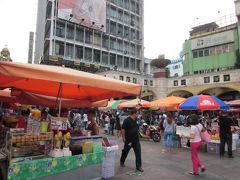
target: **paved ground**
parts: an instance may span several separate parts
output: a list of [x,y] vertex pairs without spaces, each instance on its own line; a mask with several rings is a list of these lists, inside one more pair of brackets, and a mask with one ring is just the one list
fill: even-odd
[[162,144],[162,142],[158,143],[146,141],[141,141],[142,149],[142,157],[144,173],[143,172],[142,176],[130,175],[128,174],[135,171],[135,157],[132,148],[129,154],[125,163],[126,167],[120,167],[119,162],[121,151],[123,144],[121,139],[117,139],[119,147],[117,154],[116,163],[116,176],[110,179],[114,180],[129,179],[135,180],[136,179],[140,180],[143,179],[153,180],[157,179],[166,180],[170,180],[174,179],[181,180],[195,179],[220,180],[240,180],[240,149],[234,153],[235,159],[230,159],[226,157],[221,159],[220,159],[218,155],[213,154],[209,154],[205,152],[200,153],[201,160],[205,163],[206,167],[206,171],[198,176],[193,176],[188,174],[188,172],[192,171],[191,166],[190,151],[186,148],[176,148],[166,151]]

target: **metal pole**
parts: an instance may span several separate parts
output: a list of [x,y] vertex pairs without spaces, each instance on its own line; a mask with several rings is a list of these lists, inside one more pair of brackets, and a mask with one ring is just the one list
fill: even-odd
[[62,101],[62,83],[60,83],[59,92],[58,96],[59,98],[59,113],[58,117],[60,117],[61,113]]

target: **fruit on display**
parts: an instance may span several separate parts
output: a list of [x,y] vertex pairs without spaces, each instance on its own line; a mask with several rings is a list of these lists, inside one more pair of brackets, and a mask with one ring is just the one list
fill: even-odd
[[211,139],[214,140],[220,140],[220,139],[219,135],[211,135]]
[[[13,136],[12,135],[11,140],[13,143],[17,143],[19,145],[18,143],[33,142],[43,141],[47,140],[51,140],[52,138],[52,134],[27,134],[25,135],[21,135]],[[31,145],[30,143],[29,145]]]

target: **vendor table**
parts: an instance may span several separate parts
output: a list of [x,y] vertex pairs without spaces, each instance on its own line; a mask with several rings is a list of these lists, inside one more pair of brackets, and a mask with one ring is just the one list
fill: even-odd
[[[49,179],[56,179],[54,178],[57,174],[57,179],[60,180],[62,175],[58,175],[58,173],[66,172],[72,170],[78,172],[77,174],[80,176],[79,170],[76,169],[80,169],[83,167],[87,168],[87,167],[91,168],[91,165],[95,165],[100,164],[102,163],[103,153],[104,152],[99,152],[95,153],[83,154],[65,157],[51,158],[50,158],[34,160],[15,163],[10,164],[9,168],[8,169],[8,180],[28,180],[35,179],[40,177],[49,176]],[[48,179],[47,177],[43,179]]]

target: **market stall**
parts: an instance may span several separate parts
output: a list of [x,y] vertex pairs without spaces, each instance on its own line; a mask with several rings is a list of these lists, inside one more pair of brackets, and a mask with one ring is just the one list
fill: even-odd
[[[12,94],[18,95],[19,91],[26,93],[31,93],[42,96],[49,96],[55,98],[55,101],[59,108],[59,117],[60,119],[61,109],[64,105],[64,99],[74,99],[82,102],[83,106],[89,105],[93,105],[93,103],[104,99],[134,95],[139,95],[141,89],[140,85],[120,81],[96,75],[62,67],[49,66],[43,65],[35,65],[15,63],[0,62],[0,88],[12,88]],[[61,172],[66,172],[73,169],[80,169],[84,166],[88,166],[92,164],[98,164],[102,162],[102,150],[101,137],[97,138],[85,136],[81,138],[80,134],[71,134],[67,131],[65,132],[58,129],[55,135],[51,132],[51,128],[49,129],[51,136],[49,136],[48,132],[43,133],[32,127],[32,131],[24,132],[19,132],[16,136],[12,134],[6,138],[7,143],[6,150],[8,157],[18,148],[22,150],[19,157],[15,154],[14,158],[10,158],[10,161],[8,169],[8,179],[26,179],[26,177],[32,179],[44,176],[54,175],[56,177]],[[32,156],[29,159],[29,154],[34,155],[36,149],[42,150],[39,158],[34,158],[37,156]],[[33,146],[27,150],[26,146]],[[36,127],[38,123],[32,125]]]
[[[184,101],[179,105],[179,109],[187,111],[196,110],[200,111],[203,115],[204,111],[228,110],[231,108],[227,104],[216,97],[214,96],[202,95],[198,95],[200,96],[193,96],[189,98]],[[211,141],[208,143],[204,143],[203,145],[203,149],[207,152],[213,154],[219,154],[220,152],[220,146],[219,127],[217,122],[217,118],[213,119],[207,118],[202,117],[201,121],[207,128],[211,138]],[[238,127],[234,127],[232,131],[232,149],[233,151],[240,147],[239,146],[239,129]],[[178,134],[180,135],[183,133],[190,134],[190,128],[184,127],[185,128],[178,127],[177,130],[179,130]],[[182,145],[186,147],[186,139],[182,138]],[[226,152],[227,150],[227,145],[225,148]]]

